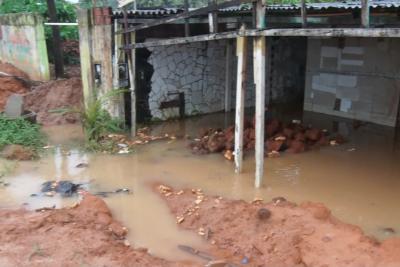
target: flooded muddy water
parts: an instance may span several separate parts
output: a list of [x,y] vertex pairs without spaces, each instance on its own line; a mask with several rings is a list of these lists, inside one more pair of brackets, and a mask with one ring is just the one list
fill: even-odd
[[[202,188],[207,194],[218,195],[228,198],[253,200],[256,196],[268,201],[273,197],[282,196],[294,202],[308,201],[321,202],[328,206],[336,216],[346,222],[361,226],[366,233],[382,239],[390,236],[383,228],[393,228],[400,234],[400,215],[398,206],[400,202],[400,141],[393,129],[370,124],[360,125],[330,117],[305,112],[303,119],[304,123],[342,133],[349,141],[344,145],[333,147],[327,147],[297,155],[283,154],[280,158],[266,159],[263,186],[259,189],[254,189],[254,161],[253,152],[246,153],[243,174],[235,175],[233,163],[227,161],[219,154],[201,156],[193,155],[187,147],[187,140],[161,141],[138,147],[131,155],[85,154],[80,148],[82,140],[82,134],[80,126],[59,126],[45,129],[54,149],[37,162],[21,162],[4,179],[11,185],[0,189],[0,199],[1,207],[18,207],[25,203],[26,208],[33,209],[55,205],[58,207],[73,204],[77,199],[62,199],[58,197],[30,197],[31,194],[39,192],[41,183],[50,180],[64,179],[87,184],[89,191],[93,192],[114,190],[120,188],[132,189],[133,194],[114,195],[104,199],[112,210],[115,217],[130,229],[131,243],[136,247],[146,247],[154,255],[173,260],[188,259],[187,255],[177,249],[178,244],[188,245],[198,248],[205,246],[196,234],[178,229],[175,218],[171,215],[166,205],[152,188],[153,183],[161,183],[176,187],[193,188]],[[232,115],[216,114],[192,119],[180,122],[170,122],[154,126],[154,133],[176,133],[194,136],[201,127],[224,127],[231,123]],[[13,163],[0,160],[0,168],[5,168]],[[87,168],[76,168],[76,165],[83,162],[90,164]]]

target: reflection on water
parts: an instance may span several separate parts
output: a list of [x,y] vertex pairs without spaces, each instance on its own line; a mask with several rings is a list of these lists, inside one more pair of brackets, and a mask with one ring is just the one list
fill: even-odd
[[[39,191],[41,183],[48,180],[67,179],[82,183],[89,182],[89,190],[93,192],[114,190],[120,188],[128,188],[134,191],[132,195],[116,195],[105,199],[111,208],[115,216],[129,228],[131,241],[136,246],[149,248],[151,253],[170,259],[183,259],[187,256],[175,249],[178,244],[185,244],[200,248],[204,245],[198,236],[178,229],[174,218],[169,212],[165,204],[152,190],[151,186],[155,181],[178,187],[203,188],[205,192],[230,198],[250,200],[259,197],[268,200],[277,196],[282,196],[295,202],[308,201],[322,202],[332,209],[333,213],[344,221],[360,225],[367,233],[382,238],[387,238],[381,228],[391,227],[400,232],[400,213],[397,212],[400,201],[400,154],[399,150],[400,146],[393,129],[372,125],[356,125],[351,122],[335,122],[334,118],[308,113],[304,115],[304,122],[322,128],[343,133],[350,141],[344,145],[335,147],[328,147],[298,155],[287,155],[274,159],[266,159],[264,181],[262,189],[254,189],[254,160],[253,153],[248,152],[245,158],[243,175],[236,175],[232,164],[217,154],[201,156],[193,156],[186,146],[188,141],[160,142],[138,147],[132,155],[113,156],[101,154],[86,154],[77,149],[67,150],[56,145],[54,151],[37,162],[21,162],[16,172],[5,178],[11,185],[0,190],[0,199],[2,207],[14,207],[26,203],[29,209],[55,205],[59,207],[72,204],[76,199],[66,199],[29,196]],[[155,126],[155,132],[187,134],[194,136],[200,127],[222,127],[232,121],[232,116],[226,117],[223,113],[209,116],[199,117],[183,122],[166,123]],[[64,126],[47,129],[53,144],[75,144],[82,136],[80,126]],[[85,169],[75,168],[76,165],[83,162],[89,163],[89,167]]]

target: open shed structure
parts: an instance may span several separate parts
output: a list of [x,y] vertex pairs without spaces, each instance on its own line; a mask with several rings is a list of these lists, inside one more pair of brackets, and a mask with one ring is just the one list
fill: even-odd
[[242,172],[244,117],[245,107],[255,107],[255,132],[256,136],[255,155],[255,187],[261,187],[264,165],[265,114],[270,101],[285,103],[298,96],[307,110],[372,122],[395,127],[398,121],[398,111],[400,91],[400,54],[399,48],[400,27],[400,3],[396,1],[365,0],[335,3],[302,3],[298,5],[267,5],[261,0],[232,0],[219,4],[213,1],[206,7],[194,10],[188,9],[119,10],[108,16],[109,11],[99,10],[79,10],[79,17],[82,72],[85,100],[115,88],[128,87],[130,93],[107,107],[113,116],[125,118],[129,121],[134,136],[139,117],[165,119],[169,117],[235,110],[235,172]]

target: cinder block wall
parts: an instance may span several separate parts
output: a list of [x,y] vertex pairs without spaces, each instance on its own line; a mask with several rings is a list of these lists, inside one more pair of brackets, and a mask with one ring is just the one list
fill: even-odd
[[371,122],[394,127],[396,124],[399,104],[400,88],[400,45],[400,40],[385,38],[367,38],[321,39],[309,38],[308,45],[306,88],[304,106],[306,110]]
[[27,73],[32,80],[43,81],[48,81],[50,78],[49,65],[45,38],[43,20],[38,14],[22,14],[9,14],[0,16],[0,61],[10,63]]

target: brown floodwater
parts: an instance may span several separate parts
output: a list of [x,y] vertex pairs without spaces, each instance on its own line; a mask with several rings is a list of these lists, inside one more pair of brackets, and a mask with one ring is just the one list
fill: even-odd
[[[9,172],[3,179],[11,184],[7,187],[0,188],[0,199],[1,207],[18,207],[24,204],[28,209],[33,209],[55,205],[59,207],[72,204],[78,199],[62,199],[58,197],[31,197],[31,194],[39,192],[41,183],[50,180],[70,180],[86,184],[91,192],[114,190],[120,188],[130,188],[134,193],[129,195],[115,195],[105,198],[115,217],[131,230],[129,238],[135,247],[147,247],[152,254],[172,260],[181,259],[188,259],[189,256],[178,250],[176,245],[183,244],[201,248],[205,245],[196,234],[179,229],[167,206],[151,188],[152,183],[160,183],[181,188],[202,188],[207,194],[218,195],[228,198],[251,200],[258,197],[268,200],[279,195],[296,202],[309,201],[322,202],[330,208],[334,215],[346,222],[358,225],[368,234],[384,239],[391,236],[382,229],[393,228],[400,234],[400,215],[399,211],[400,197],[400,141],[394,129],[370,124],[361,125],[341,119],[306,112],[302,118],[304,123],[341,133],[349,140],[346,144],[334,147],[327,147],[297,155],[283,154],[280,158],[266,159],[263,186],[259,189],[254,189],[254,161],[253,152],[246,153],[243,174],[235,175],[233,163],[227,161],[219,154],[201,156],[193,155],[187,147],[187,140],[160,141],[138,147],[132,154],[124,155],[88,154],[82,151],[82,132],[79,126],[62,126],[46,128],[50,144],[54,146],[40,161],[13,163],[0,160],[0,168]],[[154,133],[176,133],[194,136],[201,127],[224,127],[232,123],[232,114],[215,114],[190,119],[179,122],[169,122],[154,126]],[[89,168],[75,168],[81,162],[89,163]],[[292,119],[301,118],[299,114]]]

